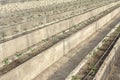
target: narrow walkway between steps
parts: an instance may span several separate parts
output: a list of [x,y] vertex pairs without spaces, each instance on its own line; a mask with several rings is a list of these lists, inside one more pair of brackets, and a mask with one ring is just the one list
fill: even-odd
[[120,80],[120,46],[116,52],[116,54],[118,54],[117,58],[116,58],[115,62],[112,67],[110,72],[107,77],[107,80]]
[[81,61],[97,44],[104,38],[115,25],[116,24],[120,21],[120,18],[115,18],[117,19],[113,21],[111,20],[109,24],[103,25],[108,27],[103,27],[105,28],[101,29],[94,34],[88,39],[86,40],[82,43],[81,43],[72,50],[66,55],[62,57],[62,58],[47,69],[43,72],[40,74],[35,78],[32,80],[65,80],[65,79],[70,73]]

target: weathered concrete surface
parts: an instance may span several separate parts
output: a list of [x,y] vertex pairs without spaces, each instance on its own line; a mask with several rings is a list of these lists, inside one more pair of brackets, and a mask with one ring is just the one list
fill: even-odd
[[105,80],[120,80],[120,45],[119,47],[116,51],[115,54],[115,58],[113,60],[114,63],[110,63],[112,64],[110,70],[109,68],[109,73],[107,75],[107,79]]
[[[100,68],[97,73],[95,77],[94,76],[94,80],[106,80],[107,76],[110,72],[111,69],[112,71],[113,65],[119,54],[119,52],[118,52],[120,48],[120,39],[118,39],[118,40],[113,48],[109,54]],[[120,78],[120,77],[117,78],[119,79],[115,78],[113,79],[115,80],[119,80]],[[107,80],[113,80],[111,79],[113,78],[109,79]],[[119,74],[118,73],[118,75],[119,75]],[[116,76],[117,76],[117,75],[116,74]]]
[[[67,39],[61,41],[45,51],[38,55],[28,61],[27,61],[19,66],[15,68],[9,72],[4,75],[0,77],[0,80],[15,80],[17,77],[17,80],[30,80],[37,76],[37,75],[43,71],[51,65],[57,61],[65,54],[73,48],[79,44],[77,43],[79,43],[87,39],[91,35],[102,27],[100,24],[100,26],[95,24],[99,24],[101,21],[103,25],[109,22],[105,21],[103,23],[103,19],[107,20],[105,19],[108,18],[110,20],[114,18],[109,14],[114,14],[112,13],[117,12],[113,15],[117,15],[117,14],[120,10],[119,10],[120,8],[119,8],[115,10],[97,21],[89,25],[83,29],[67,38]],[[67,45],[65,44],[63,43],[67,43]],[[82,40],[81,38],[82,36]]]
[[114,26],[120,19],[116,19],[118,20],[115,20],[115,22],[110,21],[113,23],[109,24],[103,26],[107,26],[108,27],[104,27],[99,30],[98,31],[93,34],[95,35],[90,36],[90,38],[86,40],[82,43],[78,44],[80,43],[78,43],[77,47],[76,47],[70,51],[59,60],[55,63],[40,74],[34,79],[32,80],[65,80],[65,79],[70,73],[81,61],[97,44],[103,39],[106,35]]
[[[117,3],[113,3],[108,5],[107,5],[91,11],[84,14],[73,17],[69,19],[64,20],[60,22],[55,23],[51,25],[48,25],[48,26],[41,29],[39,29],[36,31],[34,31],[30,33],[14,39],[6,42],[5,43],[1,43],[0,46],[1,50],[0,48],[1,55],[0,53],[0,61],[4,60],[3,59],[8,57],[16,53],[17,52],[18,52],[31,46],[41,41],[42,40],[47,38],[51,36],[57,34],[55,33],[61,32],[61,31],[66,29],[72,26],[73,25],[75,25],[91,17],[96,15],[105,10],[113,6],[114,5],[119,4]],[[114,13],[109,14],[109,15],[108,17],[103,19],[104,21],[108,21],[111,18],[118,13],[116,9],[114,12]],[[104,25],[102,21],[98,21],[97,24],[98,25],[102,26],[103,25]],[[109,17],[111,15],[113,16]]]
[[[98,47],[100,47],[102,45],[103,41],[99,41],[101,42],[96,46],[95,46],[94,50],[93,50],[90,52],[89,53],[79,64],[76,68],[72,71],[71,72],[65,80],[71,80],[73,75],[74,77],[78,72],[79,74],[79,72],[82,68],[90,59],[91,56],[92,58],[92,52],[96,51]],[[108,25],[111,26],[113,27],[116,26],[116,25],[119,21],[120,19],[118,18],[119,19],[111,24]],[[107,35],[108,37],[115,29],[115,28],[111,30]],[[111,21],[112,21],[112,20],[111,19]],[[104,35],[104,37],[105,37],[105,36]],[[102,38],[102,40],[103,40],[103,39]],[[97,79],[96,78],[96,80],[97,80]],[[103,80],[104,80],[104,79],[103,78]]]

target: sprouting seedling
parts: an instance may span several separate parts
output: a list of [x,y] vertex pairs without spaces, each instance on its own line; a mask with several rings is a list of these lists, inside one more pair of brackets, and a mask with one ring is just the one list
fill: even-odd
[[22,54],[23,53],[18,53],[17,52],[16,57],[20,57]]
[[47,40],[45,39],[41,40],[44,42]]
[[6,57],[3,61],[6,65],[9,64],[9,59],[7,58]]
[[2,36],[0,34],[0,39],[2,39]]
[[104,38],[103,42],[107,42],[109,40],[105,39]]
[[96,56],[97,52],[96,54],[96,51],[93,51],[92,55],[95,56]]
[[6,36],[5,32],[2,32],[1,35],[2,39],[3,38]]
[[34,52],[35,48],[30,48],[30,51],[33,52]]
[[91,73],[93,75],[95,75],[97,69],[96,66],[92,66]]
[[13,32],[17,33],[20,31],[16,30]]
[[81,79],[77,76],[72,76],[72,80],[79,80]]
[[28,29],[26,28],[22,29],[25,31]]

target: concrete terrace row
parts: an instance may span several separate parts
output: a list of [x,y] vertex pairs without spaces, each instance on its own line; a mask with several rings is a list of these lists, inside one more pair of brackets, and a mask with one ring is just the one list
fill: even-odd
[[[110,49],[109,51],[108,49],[109,45],[114,45],[116,44],[116,51],[119,45],[120,44],[116,41],[119,39],[120,34],[119,30],[120,32],[120,27],[119,25],[115,26],[117,25],[114,25],[114,28],[106,35],[94,49],[90,51],[90,53],[82,60],[77,68],[72,72],[70,72],[74,75],[73,76],[77,76],[75,77],[83,80],[107,80],[105,79],[104,78],[105,75],[103,74],[105,73],[101,74],[97,74],[96,78],[95,75],[97,72],[97,70],[99,70],[98,72],[99,73],[103,72],[100,70],[99,69],[99,68],[102,63],[102,60],[104,63],[105,58],[105,56],[104,57],[104,59],[102,56],[104,55],[106,55],[106,56],[110,54],[107,52],[106,51],[107,49],[110,53]],[[72,76],[68,78],[65,80],[72,80],[69,78],[72,78]],[[114,44],[113,43],[114,39],[115,40]],[[94,70],[91,70],[92,67]],[[107,72],[104,71],[106,74]],[[100,58],[101,60],[101,61],[99,60]],[[102,75],[103,75],[103,77],[101,76]],[[101,68],[103,68],[102,66]],[[111,48],[112,50],[112,47]],[[100,62],[97,62],[98,61]]]
[[[39,27],[32,29],[31,29],[27,31],[23,31],[23,33],[19,33],[12,36],[9,36],[5,38],[4,37],[2,41],[1,39],[1,45],[0,43],[1,50],[1,54],[2,58],[1,56],[2,59],[0,60],[4,60],[3,59],[8,57],[16,53],[18,53],[22,50],[29,48],[43,40],[48,38],[54,35],[55,35],[60,32],[64,31],[64,30],[69,28],[75,25],[76,25],[81,22],[90,18],[91,17],[96,15],[105,10],[106,10],[112,6],[118,4],[118,1],[117,3],[113,3],[99,8],[92,10],[83,14],[74,16],[61,21],[46,25],[47,26],[43,26],[43,28]],[[15,42],[16,44],[16,45],[14,44]],[[20,39],[20,43],[19,41]],[[11,53],[10,51],[11,49]]]
[[[81,43],[77,45],[78,46],[74,48],[67,53],[69,54],[66,54],[55,63],[51,66],[41,73],[34,79],[32,80],[65,80],[66,77],[75,69],[77,65],[79,65],[80,62],[84,59],[87,54],[94,49],[94,46],[95,48],[102,39],[103,41],[103,39],[115,26],[119,21],[120,16],[118,17],[117,15],[115,19],[114,17],[114,20],[112,20],[101,28],[91,36]],[[72,75],[71,78],[72,78],[73,76],[75,80],[77,79],[77,76]],[[100,78],[96,79],[99,80],[99,79]],[[70,78],[69,80],[71,80]],[[103,78],[102,80],[104,80]],[[79,79],[79,76],[78,77]]]
[[[112,2],[110,1],[109,1],[102,3],[104,2],[99,3],[99,1],[89,1],[87,2],[83,1],[82,3],[79,1],[75,2],[77,1],[73,2],[65,3],[54,6],[49,6],[45,8],[38,9],[38,8],[34,10],[35,9],[31,9],[28,13],[25,9],[25,11],[20,11],[18,15],[16,10],[15,14],[14,12],[11,18],[10,16],[7,18],[1,18],[0,20],[1,32],[0,30],[1,34],[9,35],[9,36],[13,34],[17,34],[19,31],[19,33],[25,30],[26,30],[36,27],[40,25],[45,25],[43,24],[54,22],[52,21],[57,21],[62,20],[69,17],[76,15],[81,14],[88,11],[104,5]],[[29,24],[29,26],[26,26],[26,24]],[[3,33],[1,31],[5,32],[6,32],[8,33]],[[18,16],[15,16],[16,15]]]
[[[99,69],[94,78],[95,79],[104,80],[102,79],[107,80],[119,80],[120,78],[118,75],[120,73],[119,70],[120,66],[119,68],[119,63],[120,61],[118,60],[119,58],[120,53],[119,55],[120,47],[120,39],[119,37],[112,49],[108,55]],[[120,27],[120,23],[120,21],[116,26],[117,27],[115,28]],[[118,32],[120,29],[120,28],[119,28]]]
[[[69,51],[85,40],[98,30],[105,24],[115,17],[118,13],[119,15],[120,7],[120,2],[116,2],[116,1],[105,5],[103,1],[101,4],[104,4],[104,6],[96,5],[89,8],[86,8],[86,10],[84,13],[84,14],[79,13],[79,10],[82,8],[78,8],[77,10],[73,8],[72,14],[72,16],[70,11],[70,14],[68,9],[68,12],[69,16],[62,19],[62,20],[55,21],[52,23],[48,23],[50,24],[44,23],[46,24],[42,26],[38,25],[38,27],[34,27],[34,28],[31,27],[19,33],[18,31],[15,31],[15,34],[10,34],[10,36],[5,35],[1,40],[0,43],[0,53],[1,51],[0,58],[0,63],[1,61],[0,67],[0,71],[1,77],[0,75],[0,80],[15,80],[13,79],[17,78],[17,80],[30,80],[34,78],[50,66],[57,61],[66,54],[70,52]],[[29,23],[28,24],[26,20],[26,24],[28,27],[32,25],[33,24],[28,25]],[[22,24],[20,27],[24,27]],[[7,33],[9,31],[9,27],[8,26],[8,30]],[[4,18],[0,19],[2,20],[3,19],[4,21]],[[15,27],[18,28],[19,28],[19,26]],[[4,27],[0,28],[3,29],[4,29]],[[90,4],[92,3],[87,2]],[[46,18],[45,16],[42,17]],[[10,31],[13,30],[12,28]],[[109,2],[108,0],[107,4]],[[8,17],[7,17],[8,19],[10,18]],[[54,50],[54,54],[53,52]]]

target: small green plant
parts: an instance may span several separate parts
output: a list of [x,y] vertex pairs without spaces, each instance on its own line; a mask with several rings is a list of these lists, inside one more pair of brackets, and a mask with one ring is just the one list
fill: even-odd
[[16,33],[17,33],[20,31],[18,30],[13,31]]
[[17,52],[16,57],[20,57],[23,53],[18,53]]
[[6,65],[9,64],[9,59],[7,58],[6,57],[3,61]]
[[28,49],[32,52],[34,52],[35,49],[34,48],[32,49],[33,48]]
[[2,39],[3,38],[6,36],[5,32],[2,32],[1,35]]
[[92,54],[94,55],[92,56],[96,56],[97,54],[97,52],[95,50]]
[[0,39],[2,39],[2,36],[0,34]]
[[107,42],[109,40],[105,39],[104,38],[103,42]]
[[95,74],[97,70],[96,66],[92,66],[91,73],[91,75],[95,75]]
[[80,76],[72,76],[72,80],[82,80],[78,77]]
[[26,28],[22,29],[25,31],[28,29]]

